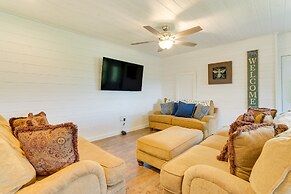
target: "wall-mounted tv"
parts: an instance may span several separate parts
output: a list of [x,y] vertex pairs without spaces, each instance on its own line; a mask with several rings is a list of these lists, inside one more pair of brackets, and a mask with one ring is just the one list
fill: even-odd
[[126,91],[141,91],[142,87],[143,70],[143,66],[141,65],[136,64],[118,60],[105,57],[103,57],[102,64],[101,90],[105,90]]

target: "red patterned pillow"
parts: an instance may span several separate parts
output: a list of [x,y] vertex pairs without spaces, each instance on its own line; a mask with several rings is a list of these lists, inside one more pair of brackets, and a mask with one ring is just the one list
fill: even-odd
[[18,129],[16,132],[17,137],[21,143],[22,148],[31,164],[33,165],[38,175],[48,175],[52,174],[65,167],[75,162],[79,161],[79,156],[77,148],[77,126],[72,123],[66,123],[57,125],[35,126],[30,126],[23,128]]
[[39,114],[34,115],[31,113],[29,113],[27,117],[17,117],[11,118],[10,117],[9,122],[13,133],[15,136],[17,128],[21,128],[29,126],[42,126],[47,125],[49,124],[47,118],[46,119],[46,114],[43,112],[37,113]]

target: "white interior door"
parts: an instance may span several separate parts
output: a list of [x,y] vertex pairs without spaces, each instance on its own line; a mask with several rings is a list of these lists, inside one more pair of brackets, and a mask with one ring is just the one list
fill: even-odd
[[196,94],[196,74],[194,73],[190,73],[188,74],[180,74],[176,76],[176,97],[178,100],[189,99],[194,99],[197,97]]
[[282,78],[281,82],[282,88],[282,108],[283,112],[291,111],[291,56],[287,56],[282,58]]

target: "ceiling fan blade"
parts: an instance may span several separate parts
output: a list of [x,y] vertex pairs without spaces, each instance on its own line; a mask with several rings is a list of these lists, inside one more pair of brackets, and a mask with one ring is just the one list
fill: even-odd
[[197,26],[192,28],[191,28],[187,30],[180,32],[175,35],[174,35],[176,39],[178,39],[192,34],[198,32],[202,30],[203,29],[199,26]]
[[162,34],[158,31],[152,27],[150,26],[142,26],[150,32],[158,36],[162,36]]
[[174,44],[180,45],[189,46],[193,47],[197,45],[196,43],[195,43],[184,41],[175,40],[175,43]]
[[139,42],[131,43],[131,45],[135,45],[149,43],[154,42],[156,41],[142,41],[144,42]]

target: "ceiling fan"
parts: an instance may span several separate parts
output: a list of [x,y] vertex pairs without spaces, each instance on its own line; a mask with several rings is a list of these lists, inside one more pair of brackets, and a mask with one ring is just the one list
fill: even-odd
[[[144,28],[158,37],[158,41],[159,47],[158,52],[160,52],[166,49],[166,50],[171,48],[173,45],[174,44],[180,45],[189,46],[193,47],[197,45],[197,44],[190,42],[178,40],[179,39],[183,37],[188,36],[194,33],[201,31],[203,29],[199,26],[197,26],[180,32],[176,34],[172,34],[169,30],[169,26],[165,25],[166,26],[162,26],[162,32],[160,32],[152,27],[150,26],[143,26]],[[136,45],[148,43],[157,42],[157,41],[145,41],[141,42],[131,43],[131,45]]]

